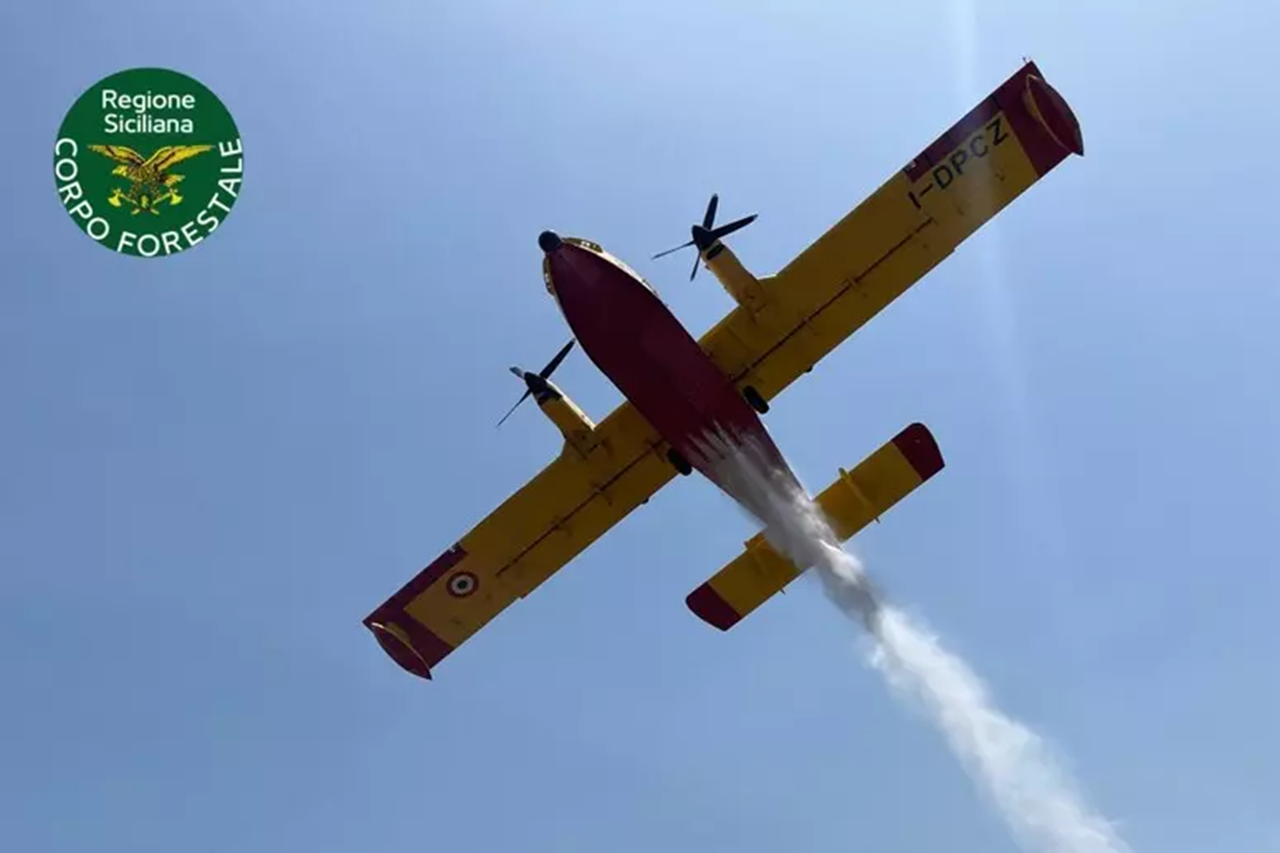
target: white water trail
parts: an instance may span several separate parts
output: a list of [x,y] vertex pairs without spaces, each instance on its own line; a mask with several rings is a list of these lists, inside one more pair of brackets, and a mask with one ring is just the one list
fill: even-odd
[[891,604],[875,589],[858,559],[843,550],[820,511],[798,483],[763,464],[764,454],[714,438],[702,447],[720,481],[761,519],[771,544],[798,565],[816,568],[828,597],[845,614],[863,624],[875,642],[870,662],[900,696],[924,709],[972,779],[993,804],[1023,849],[1046,853],[1127,853],[1130,849],[1108,823],[1089,803],[1037,734],[1000,710],[981,679],[961,658],[946,649],[936,635]]

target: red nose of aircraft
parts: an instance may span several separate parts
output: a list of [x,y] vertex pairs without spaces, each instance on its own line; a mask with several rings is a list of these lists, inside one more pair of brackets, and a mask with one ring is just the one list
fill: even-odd
[[582,303],[584,299],[596,299],[605,296],[601,289],[618,273],[617,268],[592,251],[580,245],[575,241],[566,241],[553,231],[547,230],[538,235],[538,243],[546,257],[547,269],[550,275],[548,286],[564,308],[566,299],[576,304]]

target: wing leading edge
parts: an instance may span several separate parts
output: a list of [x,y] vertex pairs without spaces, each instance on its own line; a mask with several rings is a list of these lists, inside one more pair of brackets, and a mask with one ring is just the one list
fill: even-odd
[[739,306],[702,337],[701,346],[740,387],[751,386],[767,400],[777,395],[954,251],[960,243],[1072,153],[1084,153],[1079,124],[1065,100],[1044,80],[1034,63],[1027,63],[775,275],[760,280],[766,295],[763,307],[752,311]]
[[431,678],[431,669],[516,600],[529,594],[671,480],[676,472],[665,457],[666,444],[630,404],[624,403],[595,428],[593,445],[585,452],[567,444],[559,456],[363,621],[389,656],[404,669],[423,678]]

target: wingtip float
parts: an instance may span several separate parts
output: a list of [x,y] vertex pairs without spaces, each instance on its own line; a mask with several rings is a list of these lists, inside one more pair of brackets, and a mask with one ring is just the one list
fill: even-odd
[[[693,338],[642,277],[595,242],[546,231],[539,235],[544,281],[570,326],[573,341],[627,398],[601,422],[593,423],[548,376],[573,344],[563,348],[542,375],[519,370],[530,398],[565,437],[560,455],[363,621],[387,655],[405,671],[427,680],[440,662],[516,600],[525,597],[677,476],[699,471],[750,510],[751,496],[725,479],[701,453],[700,439],[712,432],[761,450],[794,479],[760,419],[771,400],[940,263],[970,235],[1066,158],[1085,151],[1079,123],[1066,101],[1029,61],[774,276],[757,277],[745,268],[721,238],[755,220],[753,215],[716,228],[716,196],[688,244],[737,304],[735,308],[700,339]],[[843,542],[943,469],[945,462],[928,428],[913,423],[831,484],[816,499]],[[804,571],[782,557],[758,533],[740,555],[686,597],[687,607],[709,624],[726,631]]]

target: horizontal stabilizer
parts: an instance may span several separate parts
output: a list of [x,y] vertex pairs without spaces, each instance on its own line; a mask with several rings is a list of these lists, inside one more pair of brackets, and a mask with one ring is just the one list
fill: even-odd
[[[840,477],[815,499],[839,540],[846,541],[943,468],[944,462],[934,438],[924,425],[916,423],[907,427],[864,460],[851,472],[840,469]],[[798,568],[774,549],[761,532],[746,543],[744,552],[685,598],[689,608],[704,621],[722,630],[727,630],[800,575],[807,566]]]

